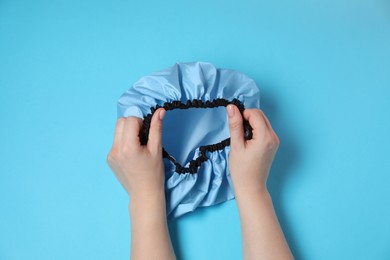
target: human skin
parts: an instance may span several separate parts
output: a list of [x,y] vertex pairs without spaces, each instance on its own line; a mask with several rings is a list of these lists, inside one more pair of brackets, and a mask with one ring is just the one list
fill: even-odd
[[240,216],[243,245],[243,258],[247,260],[258,259],[293,259],[292,255],[276,216],[273,206],[271,198],[266,185],[267,180],[273,160],[279,145],[279,140],[265,114],[259,109],[245,109],[243,115],[253,129],[253,137],[249,140],[244,139],[243,119],[237,107],[233,105],[228,105],[227,109],[231,139],[231,149],[229,155],[229,168]]
[[114,140],[113,145],[107,157],[107,162],[118,179],[129,195],[129,211],[131,222],[131,259],[137,260],[152,259],[170,260],[175,258],[168,231],[166,216],[164,185],[164,167],[162,157],[162,147],[161,143],[162,133],[162,122],[165,112],[164,108],[160,108],[154,114],[151,121],[148,144],[144,146],[140,144],[139,135],[142,124],[142,120],[135,117],[119,118],[116,125]]
[[[164,166],[162,158],[162,123],[165,113],[164,109],[160,108],[153,115],[147,145],[140,145],[139,134],[142,124],[142,120],[135,117],[119,118],[116,125],[113,145],[107,157],[107,162],[118,179],[129,195],[129,211],[131,222],[131,259],[139,260],[148,259],[176,259],[171,243],[167,226],[164,190]],[[245,109],[243,116],[253,128],[253,138],[249,140],[244,140],[243,119],[237,107],[229,104],[227,108],[231,138],[231,148],[229,156],[229,169],[239,210],[243,241],[243,259],[293,259],[293,258],[278,222],[266,184],[272,162],[279,145],[279,140],[263,112],[257,109]]]

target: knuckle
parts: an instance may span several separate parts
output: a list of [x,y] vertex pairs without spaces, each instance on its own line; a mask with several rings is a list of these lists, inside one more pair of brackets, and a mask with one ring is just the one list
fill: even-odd
[[272,138],[268,137],[264,139],[264,144],[266,148],[272,148],[273,144]]
[[274,139],[275,137],[275,142],[277,147],[279,147],[280,143],[280,139],[279,138],[275,133],[274,137],[275,135]]
[[263,111],[259,109],[255,109],[253,112],[253,113],[256,118],[260,118],[264,115]]
[[109,165],[112,161],[112,157],[110,153],[108,153],[106,157],[106,161]]
[[275,150],[278,149],[279,145],[279,140],[277,138],[273,137],[271,137],[269,143],[269,147],[271,150]]
[[117,150],[118,149],[113,148],[113,150],[112,148],[108,154],[107,153],[106,161],[109,165],[110,164],[117,160],[119,156],[119,154]]
[[262,113],[261,112],[261,110],[257,108],[250,108],[252,109],[247,109],[248,111],[248,113],[253,114],[251,115],[256,114]]
[[261,109],[254,109],[254,113],[258,114],[259,115],[263,114],[263,110]]
[[270,135],[267,135],[264,139],[264,145],[267,150],[273,150],[277,148],[279,144],[278,138],[274,136]]
[[110,158],[114,157],[117,157],[118,155],[118,149],[116,147],[112,147],[108,154],[108,156],[112,157]]

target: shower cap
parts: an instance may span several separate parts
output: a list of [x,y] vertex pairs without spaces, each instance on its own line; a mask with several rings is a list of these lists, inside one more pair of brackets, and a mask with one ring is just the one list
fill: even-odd
[[[165,108],[166,112],[163,124],[163,134],[162,141],[165,172],[165,194],[167,213],[167,217],[171,219],[179,217],[200,207],[205,207],[221,203],[234,198],[234,193],[228,166],[228,156],[230,149],[230,143],[227,113],[225,107],[229,104],[235,104],[242,114],[245,108],[260,108],[259,90],[254,81],[238,71],[218,68],[209,63],[201,62],[193,62],[189,63],[177,63],[170,67],[159,72],[141,78],[118,99],[118,117],[127,117],[132,116],[144,119],[140,135],[141,144],[147,143],[151,119],[154,112],[161,107]],[[245,139],[251,139],[251,126],[244,120]]]

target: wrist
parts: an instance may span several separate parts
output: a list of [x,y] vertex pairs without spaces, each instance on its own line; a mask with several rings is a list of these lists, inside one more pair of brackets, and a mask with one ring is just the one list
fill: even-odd
[[139,212],[153,212],[157,210],[161,210],[163,208],[165,212],[165,192],[163,188],[160,189],[146,190],[145,190],[137,192],[133,192],[129,194],[129,207],[130,213],[134,211]]
[[232,182],[234,190],[235,196],[245,196],[253,194],[266,194],[268,193],[268,189],[266,183],[266,181],[263,181],[258,178],[238,179],[232,178]]
[[235,189],[235,197],[238,204],[242,202],[250,201],[254,201],[254,202],[267,200],[271,199],[270,193],[269,192],[265,184],[263,185],[258,184],[260,185],[255,185],[244,187],[242,187]]

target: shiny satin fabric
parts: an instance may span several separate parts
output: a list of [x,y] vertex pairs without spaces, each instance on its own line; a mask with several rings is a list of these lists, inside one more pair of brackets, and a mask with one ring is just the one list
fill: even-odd
[[[193,62],[191,63],[177,63],[162,71],[143,77],[121,96],[118,101],[118,118],[133,116],[143,119],[146,115],[151,113],[151,108],[157,105],[163,106],[165,102],[180,101],[185,104],[189,100],[211,101],[218,98],[229,100],[237,99],[243,103],[246,108],[260,108],[259,90],[254,81],[245,75],[237,71],[225,69],[218,69],[209,63],[201,62]],[[198,207],[204,207],[221,203],[234,198],[234,193],[228,167],[228,157],[230,145],[221,150],[207,153],[208,160],[202,163],[199,167],[197,173],[176,173],[174,164],[169,160],[164,158],[165,172],[165,189],[167,213],[169,218],[176,218],[193,211]],[[190,161],[198,157],[200,146],[217,143],[229,137],[228,120],[225,107],[215,108],[191,108],[183,110],[179,109],[167,111],[163,123],[163,146],[183,167],[188,167]]]

